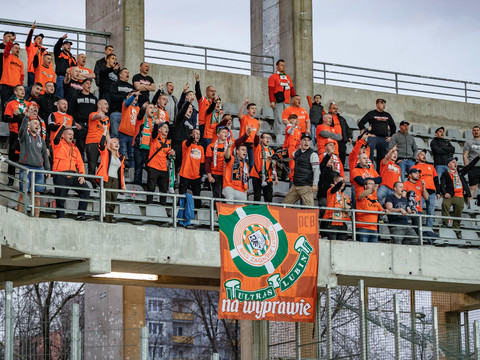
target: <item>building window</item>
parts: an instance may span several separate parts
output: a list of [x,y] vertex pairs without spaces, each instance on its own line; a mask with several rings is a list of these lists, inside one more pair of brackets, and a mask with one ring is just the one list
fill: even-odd
[[149,348],[149,356],[151,360],[154,360],[163,358],[164,354],[164,350],[162,346],[154,345],[150,345]]
[[162,312],[163,302],[161,299],[148,299],[148,307],[147,305],[148,311],[155,312]]
[[181,326],[175,326],[174,324],[173,331],[173,335],[176,336],[183,336],[183,327]]
[[163,323],[159,322],[148,322],[148,325],[149,335],[162,335],[163,327]]

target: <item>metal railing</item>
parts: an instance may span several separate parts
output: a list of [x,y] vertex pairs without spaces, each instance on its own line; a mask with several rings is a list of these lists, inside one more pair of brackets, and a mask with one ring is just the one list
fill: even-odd
[[250,75],[255,73],[260,75],[267,74],[272,74],[275,70],[274,57],[262,54],[258,54],[194,45],[192,45],[145,39],[145,58],[153,62],[168,65],[186,66],[206,70],[212,70],[234,72],[239,72]]
[[[187,198],[184,194],[153,192],[144,191],[133,188],[122,190],[105,188],[102,177],[82,174],[62,173],[69,176],[82,177],[99,182],[99,187],[79,188],[66,187],[47,181],[45,185],[46,192],[38,194],[34,191],[36,186],[35,177],[36,173],[55,175],[63,174],[57,172],[29,169],[0,156],[0,161],[12,165],[23,172],[22,177],[13,177],[0,170],[0,174],[10,179],[14,179],[23,184],[27,183],[28,173],[32,174],[29,188],[23,185],[23,192],[0,181],[0,198],[13,202],[13,207],[21,205],[25,214],[32,216],[39,210],[45,213],[54,213],[59,210],[71,215],[78,214],[79,210],[73,204],[83,202],[88,202],[88,209],[84,213],[94,219],[103,222],[106,216],[110,216],[120,222],[125,222],[177,227],[186,225],[181,223],[188,220],[179,213],[186,208],[179,205],[181,199]],[[476,224],[479,220],[475,218],[461,218],[419,214],[411,214],[405,215],[412,220],[412,225],[388,224],[384,218],[385,212],[372,211],[353,209],[341,209],[350,216],[351,220],[343,221],[347,225],[347,229],[330,229],[325,226],[335,220],[319,218],[320,235],[324,238],[328,238],[330,233],[345,234],[347,239],[356,241],[359,235],[371,235],[363,230],[369,225],[377,226],[377,239],[400,244],[409,240],[413,244],[423,245],[425,243],[440,245],[454,245],[480,247],[480,241],[477,234],[476,239],[460,239],[464,230],[477,233],[473,230],[461,229],[451,229],[449,234],[445,236],[437,236],[432,230],[437,230],[441,235],[444,228],[443,221],[459,221],[473,224],[469,229],[475,229]],[[193,196],[193,199],[202,202],[203,207],[194,209],[195,217],[189,220],[192,226],[203,226],[214,232],[219,227],[215,207],[216,202],[225,202],[243,205],[266,205],[264,202],[218,199],[207,196]],[[68,196],[62,197],[55,195],[55,189],[67,188],[74,191],[79,190],[87,190],[91,193],[88,199]],[[396,228],[409,227],[415,229],[416,235],[398,235],[388,231],[392,227]],[[381,221],[373,223],[358,220],[358,213],[378,214]],[[269,205],[287,208],[310,209],[319,207],[287,204],[271,203]],[[425,227],[422,222],[428,218],[432,218],[438,224],[430,228]],[[117,193],[117,201],[106,201],[107,193]],[[60,209],[57,204],[58,200],[66,200],[65,208]],[[119,212],[107,211],[107,205],[113,205]],[[330,210],[338,211],[338,208],[320,207],[320,211]],[[167,198],[164,206],[158,204],[159,198]],[[152,196],[152,203],[146,203],[147,196]],[[36,199],[40,199],[40,206],[36,205]],[[23,201],[17,200],[22,193]],[[9,190],[5,194],[2,190]],[[56,207],[51,205],[55,203]]]
[[314,82],[319,82],[324,84],[335,85],[357,88],[363,88],[370,90],[391,92],[397,94],[425,96],[429,96],[437,98],[446,98],[452,100],[477,103],[480,101],[480,83],[436,77],[412,74],[390,71],[368,68],[324,62],[314,61]]
[[[70,27],[47,24],[37,23],[33,36],[44,33],[43,46],[53,53],[54,46],[58,39],[66,33],[70,35],[66,38],[73,43],[72,48],[72,53],[77,54],[82,52],[86,52],[98,54],[104,54],[104,46],[108,44],[108,40],[111,34],[110,32],[107,32]],[[0,18],[0,33],[7,31],[14,31],[16,34],[16,42],[20,43],[23,50],[25,41],[32,24],[32,23],[23,21]],[[75,37],[70,37],[72,33]]]

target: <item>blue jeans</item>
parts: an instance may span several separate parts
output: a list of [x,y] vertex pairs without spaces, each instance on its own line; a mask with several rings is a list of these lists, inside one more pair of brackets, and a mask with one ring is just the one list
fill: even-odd
[[311,140],[312,146],[315,146],[316,142],[316,130],[317,124],[311,124],[311,133],[310,133],[312,138],[312,142]]
[[[434,215],[435,211],[435,207],[437,196],[436,198],[436,193],[431,193],[433,194],[429,194],[429,196],[428,200],[421,199],[424,201],[425,205],[426,211],[425,211],[427,215]],[[432,227],[433,225],[434,219],[432,218],[426,218],[426,226],[428,227]]]
[[253,168],[254,164],[254,159],[253,146],[252,148],[248,148],[247,151],[249,165],[250,169]]
[[[35,192],[42,193],[43,193],[45,189],[44,186],[42,186],[45,182],[43,173],[35,172],[34,183],[35,181]],[[31,188],[31,184],[32,172],[29,172],[27,176],[26,183],[25,183],[27,190],[27,192],[30,192]],[[35,167],[24,165],[22,165],[29,169],[36,170],[44,170],[43,167]],[[19,170],[19,179],[22,180],[24,179],[24,170]],[[20,191],[24,191],[23,185],[24,185],[23,181],[19,181],[20,189]]]
[[56,95],[61,98],[64,98],[64,82],[65,76],[57,75],[56,80]]
[[405,182],[407,177],[407,173],[410,168],[415,165],[415,161],[411,159],[407,159],[405,160],[401,160],[397,161],[397,165],[400,167],[401,171],[401,178],[402,182]]
[[[378,232],[374,230],[361,228],[356,228],[357,232],[356,237],[357,237],[357,241],[364,242],[378,242]],[[359,232],[365,233],[363,234],[359,234]]]
[[111,138],[119,138],[118,130],[121,120],[121,112],[114,112],[110,114],[110,134]]
[[448,166],[446,165],[435,165],[435,169],[437,173],[439,182],[441,177],[442,173],[448,170]]
[[205,153],[208,147],[212,142],[212,139],[210,138],[203,138],[203,145]]
[[387,152],[388,144],[385,138],[383,137],[371,136],[370,138],[369,136],[367,142],[370,148],[370,159],[373,165],[374,161],[374,156],[375,150],[376,148],[376,170],[379,171],[380,167],[380,163],[381,161],[385,156]]
[[118,136],[120,145],[120,150],[119,148],[120,153],[128,158],[128,164],[129,168],[134,168],[135,164],[134,157],[134,150],[132,145],[133,137],[127,135],[120,132],[118,132]]
[[383,205],[387,196],[389,195],[393,195],[394,194],[394,190],[389,188],[385,185],[380,185],[380,186],[377,191],[377,195],[379,202]]
[[135,168],[134,177],[134,184],[141,185],[142,185],[142,179],[143,167],[145,162],[148,158],[148,155],[149,151],[144,149],[134,148],[134,164]]

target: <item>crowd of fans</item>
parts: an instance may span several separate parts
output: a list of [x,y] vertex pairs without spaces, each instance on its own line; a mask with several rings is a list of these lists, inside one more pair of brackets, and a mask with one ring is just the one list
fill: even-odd
[[[285,71],[285,61],[278,60],[275,73],[268,79],[268,94],[273,113],[273,131],[268,131],[257,114],[257,106],[247,98],[237,114],[223,113],[221,99],[211,84],[202,92],[200,76],[195,74],[194,90],[186,83],[178,100],[173,82],[157,85],[149,74],[150,66],[144,61],[130,83],[130,71],[118,64],[112,45],[105,46],[105,56],[97,61],[93,70],[86,67],[86,55],[80,54],[75,58],[70,51],[72,44],[65,35],[58,39],[52,53],[42,46],[43,34],[34,35],[35,22],[29,32],[25,46],[28,56],[26,88],[24,84],[24,65],[19,57],[20,47],[13,32],[5,32],[1,45],[0,78],[3,121],[9,123],[9,159],[31,169],[54,170],[53,184],[75,187],[82,201],[89,198],[89,189],[84,178],[70,173],[97,175],[102,177],[106,188],[125,189],[125,172],[133,168],[133,182],[151,193],[158,187],[161,193],[173,192],[177,187],[180,194],[200,195],[201,189],[210,189],[214,198],[246,200],[251,185],[255,201],[273,202],[273,185],[288,180],[290,187],[283,203],[313,205],[315,196],[323,218],[322,227],[328,238],[345,239],[351,208],[356,208],[357,240],[375,242],[378,238],[378,213],[361,212],[368,210],[386,212],[389,223],[403,226],[391,226],[395,243],[418,244],[418,217],[407,216],[414,213],[434,214],[436,200],[443,197],[442,215],[448,217],[453,206],[453,216],[461,217],[464,206],[470,201],[480,180],[480,126],[472,129],[473,138],[465,142],[462,169],[458,169],[454,146],[444,138],[445,129],[439,126],[431,143],[434,164],[427,163],[427,149],[418,149],[414,138],[409,132],[409,122],[402,120],[397,127],[391,115],[385,111],[386,100],[376,99],[376,107],[357,122],[361,133],[354,139],[350,128],[334,101],[324,108],[321,95],[307,96],[309,110],[302,107],[292,81]],[[78,219],[84,220],[88,202],[80,201]],[[240,132],[235,140],[232,125],[235,116],[239,116]],[[43,192],[44,177],[37,174],[35,192]],[[64,217],[64,200],[57,200],[57,217]],[[273,138],[284,139],[281,149],[271,148]],[[9,186],[13,186],[15,167],[8,166]],[[55,187],[55,196],[65,197],[69,189]],[[107,203],[116,201],[116,192],[107,192]],[[93,80],[98,88],[98,98],[90,91]],[[347,183],[351,183],[351,199],[345,192]],[[116,207],[110,203],[106,213],[113,213]],[[433,227],[433,218],[427,217],[426,226]],[[454,220],[453,227],[458,230],[461,222]],[[147,172],[146,184],[142,178],[144,168]],[[345,174],[346,164],[350,172],[350,180]],[[147,203],[153,203],[153,196],[148,195]],[[160,197],[160,204],[165,205],[166,197]],[[195,207],[203,206],[197,199]],[[113,221],[110,214],[105,220]]]

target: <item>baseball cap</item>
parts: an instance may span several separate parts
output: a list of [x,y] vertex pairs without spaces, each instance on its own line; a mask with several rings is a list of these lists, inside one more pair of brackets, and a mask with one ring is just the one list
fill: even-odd
[[404,120],[400,122],[400,126],[405,125],[410,125],[409,122],[406,121]]
[[312,139],[311,135],[307,133],[303,133],[301,136],[301,140],[305,138],[309,138],[310,140]]
[[381,103],[386,103],[386,100],[382,98],[378,98],[376,101],[376,103],[383,102]]
[[440,130],[446,131],[445,130],[445,128],[444,127],[440,127],[436,129],[435,132],[436,133]]
[[335,145],[336,141],[335,140],[331,138],[327,138],[326,142],[325,140],[325,145],[326,145],[330,143],[334,143]]
[[456,157],[452,157],[448,159],[446,163],[448,164],[452,161],[454,160],[458,161],[458,158]]
[[161,122],[158,124],[158,128],[159,130],[162,126],[167,125],[168,125],[168,122]]
[[417,157],[420,153],[424,152],[426,154],[427,153],[427,149],[422,149],[418,150],[418,151],[416,155]]
[[38,37],[41,37],[43,39],[44,38],[44,34],[42,33],[38,34],[34,37],[34,39]]
[[416,168],[413,167],[409,169],[408,174],[409,175],[413,173],[417,173],[415,172],[421,173],[421,170],[420,170]]
[[73,43],[71,41],[65,40],[62,45],[68,44],[73,45]]

